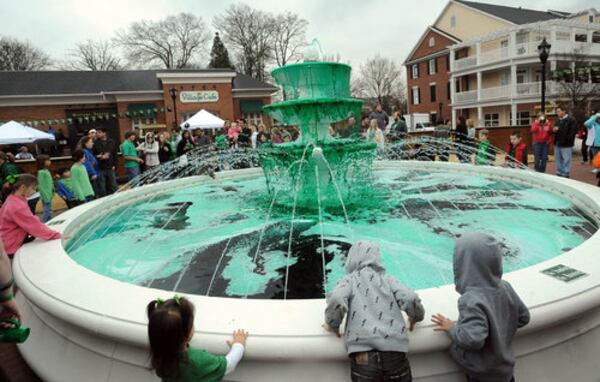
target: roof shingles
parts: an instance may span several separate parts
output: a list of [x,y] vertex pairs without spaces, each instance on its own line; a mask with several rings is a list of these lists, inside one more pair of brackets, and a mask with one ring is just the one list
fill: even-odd
[[[166,70],[127,70],[125,71],[43,71],[21,72],[0,72],[0,96],[30,96],[76,94],[99,94],[103,92],[120,92],[157,91],[161,90],[160,82],[156,75],[159,72],[166,72]],[[249,76],[238,73],[233,81],[233,90],[256,89],[269,89],[278,90],[273,85],[257,80]],[[176,72],[208,72],[213,71],[222,73],[223,69],[203,69],[201,70],[168,70]]]
[[560,18],[558,12],[540,11],[516,7],[503,6],[499,5],[460,0],[455,0],[455,1],[464,5],[481,11],[486,13],[508,21],[515,24],[520,25],[541,21],[545,21]]

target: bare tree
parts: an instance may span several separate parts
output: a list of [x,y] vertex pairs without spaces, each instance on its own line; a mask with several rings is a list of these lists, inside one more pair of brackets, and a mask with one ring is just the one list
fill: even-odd
[[557,70],[551,75],[557,86],[554,89],[554,101],[567,100],[570,113],[579,123],[583,123],[587,118],[591,101],[600,98],[600,83],[593,82],[591,77],[593,64],[580,49],[576,49],[565,56],[566,61],[570,63],[571,67]]
[[0,71],[32,71],[44,69],[51,65],[51,60],[48,55],[38,48],[33,46],[27,41],[20,41],[16,39],[6,37],[2,37],[0,40]]
[[262,80],[266,77],[266,68],[267,64],[272,57],[274,22],[273,16],[260,10],[252,8],[245,4],[232,4],[225,10],[224,14],[215,17],[213,21],[213,26],[216,30],[220,31],[225,40],[233,51],[236,62],[236,67],[246,74]]
[[140,66],[161,66],[168,69],[175,68],[184,68],[192,66],[201,59],[197,56],[206,51],[206,46],[210,39],[207,27],[202,18],[186,13],[175,14],[158,21],[151,21],[145,20],[132,23],[127,30],[117,33],[116,41],[122,48],[126,57],[132,64]]
[[284,66],[291,61],[296,61],[299,57],[299,50],[306,45],[305,35],[308,22],[297,15],[290,12],[278,15],[274,19],[273,50],[275,59],[277,66]]
[[395,62],[390,59],[377,55],[369,59],[360,68],[360,78],[365,92],[367,96],[377,98],[378,102],[383,102],[385,97],[396,95],[399,89],[401,76],[401,69]]
[[66,67],[71,69],[80,70],[105,71],[106,70],[118,70],[123,68],[120,58],[114,54],[114,45],[109,41],[96,41],[89,39],[84,42],[77,43],[75,48],[71,53],[71,60],[67,63]]

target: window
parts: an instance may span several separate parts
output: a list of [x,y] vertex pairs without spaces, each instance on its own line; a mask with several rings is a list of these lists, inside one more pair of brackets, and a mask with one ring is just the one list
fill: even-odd
[[436,86],[437,85],[433,84],[431,85],[430,86],[430,101],[432,102],[436,102]]
[[412,67],[412,78],[415,79],[419,77],[419,64],[414,64]]
[[132,130],[138,130],[138,129],[142,130],[145,125],[156,124],[157,122],[156,118],[132,118],[131,120],[132,126]]
[[484,116],[484,126],[487,127],[495,127],[499,126],[499,113],[486,113]]
[[449,72],[450,72],[450,55],[446,55],[446,71]]
[[430,59],[428,63],[428,74],[436,74],[437,72],[437,60],[435,59]]
[[412,99],[413,105],[418,105],[420,102],[420,90],[418,86],[416,87],[414,87],[411,89],[412,93]]
[[595,15],[591,14],[589,15],[588,16],[588,22],[590,23],[594,23],[594,16]]
[[454,15],[452,15],[450,19],[450,27],[453,28],[456,26],[456,16]]
[[431,37],[429,40],[429,47],[434,47],[435,45],[435,37]]
[[530,125],[531,122],[530,117],[530,112],[528,111],[520,111],[522,112],[517,112],[517,121],[516,121],[518,126],[526,126]]
[[263,122],[262,118],[262,114],[258,112],[254,112],[252,113],[243,113],[242,116],[246,121],[248,125],[253,124],[257,126]]
[[576,34],[575,37],[575,42],[587,42],[587,34]]
[[430,112],[430,123],[435,126],[437,124],[438,120],[437,116],[437,112]]
[[527,71],[525,70],[517,70],[517,83],[520,84],[525,83],[526,81]]
[[450,100],[451,100],[451,84],[449,81],[447,84],[447,99]]
[[506,86],[510,84],[510,72],[502,72],[501,75],[501,79],[500,77],[501,82],[501,86]]
[[596,44],[600,43],[600,32],[594,32],[592,35],[592,43],[596,43]]

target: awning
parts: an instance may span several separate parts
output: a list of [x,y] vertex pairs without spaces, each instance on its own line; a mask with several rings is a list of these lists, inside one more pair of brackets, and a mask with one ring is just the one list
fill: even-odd
[[22,125],[19,122],[11,121],[0,126],[0,145],[19,144],[23,144],[32,143],[43,140],[55,140],[55,136],[37,129]]
[[260,113],[262,112],[263,102],[262,100],[241,100],[240,103],[240,108],[242,113],[256,113],[256,112]]
[[133,118],[155,118],[157,110],[155,104],[128,104],[128,110],[129,116]]
[[222,128],[224,125],[224,120],[203,109],[187,120],[183,122],[180,126],[184,129],[188,130],[201,129],[207,129]]

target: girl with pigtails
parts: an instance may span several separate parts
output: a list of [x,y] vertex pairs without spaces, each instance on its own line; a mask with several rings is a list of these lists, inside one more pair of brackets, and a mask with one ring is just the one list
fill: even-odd
[[194,332],[194,306],[189,300],[183,297],[176,296],[164,301],[160,299],[152,300],[147,307],[147,313],[149,321],[148,328],[151,356],[151,366],[162,381],[175,382],[185,382],[189,381],[202,382],[218,381],[233,371],[243,356],[248,333],[243,330],[236,330],[233,334],[233,339],[227,342],[230,347],[229,353],[225,356],[218,356],[204,350],[189,346]]

